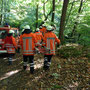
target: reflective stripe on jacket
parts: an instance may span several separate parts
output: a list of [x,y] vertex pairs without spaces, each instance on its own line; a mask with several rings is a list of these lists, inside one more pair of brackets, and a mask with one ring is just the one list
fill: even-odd
[[23,51],[23,55],[34,55],[35,48],[35,44],[37,44],[37,41],[33,33],[25,34],[27,33],[23,34],[21,38],[20,39],[20,43]]
[[60,43],[60,41],[53,32],[48,32],[46,33],[45,34],[43,40],[43,47],[44,45],[46,50],[45,55],[55,55],[55,43],[56,41],[59,45]]
[[15,53],[15,47],[17,50],[17,45],[14,37],[12,36],[7,36],[5,39],[5,46],[7,50],[7,52],[12,54]]

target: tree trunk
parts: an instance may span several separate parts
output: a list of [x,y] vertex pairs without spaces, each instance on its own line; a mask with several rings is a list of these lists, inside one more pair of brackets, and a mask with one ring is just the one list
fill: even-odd
[[36,29],[38,26],[38,5],[37,3],[36,12]]
[[72,36],[76,35],[75,34],[75,33],[77,26],[78,23],[77,20],[79,17],[80,12],[81,13],[83,2],[83,0],[81,0],[79,8],[77,18],[76,16],[76,21],[75,21],[74,25],[71,35]]
[[4,0],[2,0],[2,4],[1,13],[1,24],[3,27],[4,21]]
[[52,1],[53,5],[53,9],[51,22],[55,23],[54,22],[55,11],[55,0]]
[[64,41],[64,35],[63,34],[65,26],[65,21],[67,8],[68,6],[69,0],[64,0],[63,5],[61,18],[60,22],[59,35],[59,40],[60,38],[62,45]]
[[74,2],[72,2],[70,10],[66,20],[65,27],[67,25],[69,18],[71,14],[71,10],[72,11],[75,0],[72,1]]
[[5,11],[4,17],[4,21],[6,24],[7,12],[7,0],[5,0],[4,5],[4,13]]
[[43,3],[43,9],[44,17],[46,17],[45,12],[45,3]]

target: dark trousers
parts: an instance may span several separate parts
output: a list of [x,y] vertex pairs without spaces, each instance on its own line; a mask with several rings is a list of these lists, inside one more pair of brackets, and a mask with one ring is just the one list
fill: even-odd
[[49,69],[51,63],[51,59],[53,55],[44,55],[44,68],[45,70]]
[[8,54],[8,61],[10,66],[12,63],[12,57],[15,55],[13,54]]
[[29,58],[30,70],[31,74],[34,70],[34,56],[33,55],[27,56],[23,55],[23,69],[25,70],[27,67],[28,60]]

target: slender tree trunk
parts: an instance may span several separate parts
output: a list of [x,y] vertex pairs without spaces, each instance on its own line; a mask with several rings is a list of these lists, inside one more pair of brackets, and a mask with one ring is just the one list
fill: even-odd
[[46,17],[45,12],[45,4],[47,3],[43,3],[43,9],[44,17]]
[[59,40],[60,38],[62,45],[64,41],[64,35],[63,34],[65,26],[65,21],[67,8],[68,6],[69,0],[64,0],[63,5],[61,18],[60,22],[59,35]]
[[55,12],[55,0],[52,0],[53,5],[53,9],[51,22],[54,22]]
[[1,14],[2,12],[1,17],[1,25],[5,24],[4,23],[4,0],[2,0],[2,3]]
[[38,26],[38,5],[37,3],[36,12],[36,29]]
[[[83,0],[81,0],[80,5],[78,10],[78,14],[76,18],[76,20],[79,18],[79,15],[81,12],[83,4]],[[77,21],[75,21],[74,25],[71,35],[72,36],[76,35],[75,34],[75,33],[77,26],[78,22]]]
[[73,8],[75,0],[72,1],[74,2],[72,2],[70,10],[66,20],[65,27],[67,25],[69,18],[71,14],[71,12]]
[[6,24],[7,12],[7,0],[5,0],[4,5],[4,13],[5,11],[4,17],[4,21]]

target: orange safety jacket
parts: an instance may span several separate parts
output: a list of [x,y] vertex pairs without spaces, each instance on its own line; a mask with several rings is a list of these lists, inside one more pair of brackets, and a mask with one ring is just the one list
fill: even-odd
[[15,47],[17,50],[17,45],[14,37],[12,36],[7,36],[5,39],[5,46],[7,50],[8,53],[10,54],[14,54],[15,52]]
[[45,33],[43,40],[43,44],[41,45],[45,46],[45,51],[46,49],[45,54],[46,55],[55,55],[55,43],[58,42],[56,43],[60,44],[60,41],[55,34],[51,31],[52,32],[49,32]]
[[30,55],[34,55],[35,51],[35,46],[37,45],[37,41],[34,34],[32,33],[27,33],[29,34],[24,33],[21,37],[20,40],[20,44],[22,48],[23,52],[23,55],[27,55],[26,56]]
[[38,43],[40,43],[43,38],[43,36],[41,32],[35,32],[36,38]]
[[43,37],[46,32],[46,28],[44,27],[43,26],[40,30],[40,32],[42,33]]

